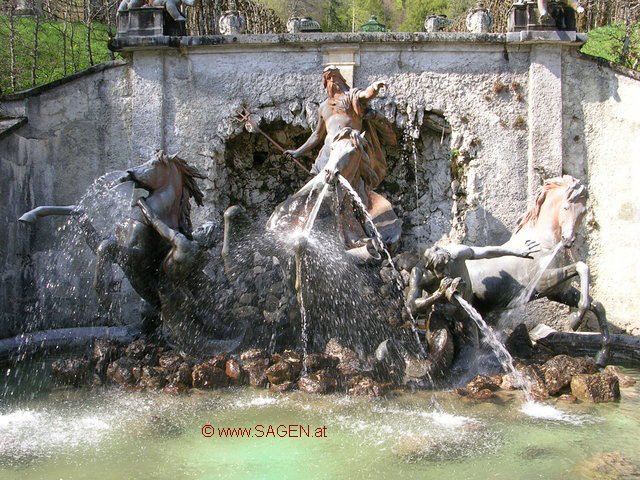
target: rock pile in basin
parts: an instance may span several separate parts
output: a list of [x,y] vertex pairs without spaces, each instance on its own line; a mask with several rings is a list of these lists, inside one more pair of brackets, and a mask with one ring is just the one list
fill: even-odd
[[313,353],[304,358],[300,352],[292,350],[271,354],[261,349],[250,349],[238,355],[223,353],[204,360],[191,357],[180,352],[139,339],[124,347],[110,341],[97,341],[85,356],[78,358],[67,358],[53,361],[51,367],[54,378],[61,384],[75,386],[116,386],[130,391],[145,390],[156,390],[171,394],[183,393],[193,389],[209,390],[242,385],[268,389],[273,392],[282,392],[296,389],[308,393],[319,393],[346,392],[357,395],[378,396],[397,385],[382,380],[379,370],[373,370],[360,361],[356,353],[332,340],[327,345],[327,353]]

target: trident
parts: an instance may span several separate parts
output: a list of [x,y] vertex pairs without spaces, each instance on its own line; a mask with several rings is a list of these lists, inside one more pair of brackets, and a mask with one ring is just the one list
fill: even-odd
[[292,155],[285,153],[287,151],[268,135],[258,127],[258,126],[250,117],[250,113],[244,105],[240,110],[237,111],[234,120],[242,123],[246,125],[250,125],[253,130],[261,134],[272,144],[281,152],[285,155],[284,156],[290,159],[298,166],[302,169],[309,175],[310,171]]

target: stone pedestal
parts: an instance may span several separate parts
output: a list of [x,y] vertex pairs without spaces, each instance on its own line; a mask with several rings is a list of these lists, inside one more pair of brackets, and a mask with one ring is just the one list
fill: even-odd
[[182,36],[186,35],[186,29],[185,22],[180,22],[175,20],[169,15],[164,7],[144,7],[142,8],[133,8],[122,12],[118,12],[117,17],[117,37],[178,36]]
[[575,11],[563,2],[548,1],[548,9],[550,16],[548,19],[541,19],[539,11],[536,2],[528,1],[521,4],[514,4],[509,12],[508,19],[508,31],[512,32],[536,30],[564,31],[576,31],[576,26]]

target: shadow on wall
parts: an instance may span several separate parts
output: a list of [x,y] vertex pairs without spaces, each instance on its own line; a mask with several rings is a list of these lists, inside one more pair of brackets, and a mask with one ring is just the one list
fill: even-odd
[[[243,132],[227,140],[225,144],[224,167],[226,171],[226,180],[223,185],[216,186],[222,198],[227,197],[228,203],[224,206],[237,205],[244,207],[249,215],[264,224],[277,205],[304,185],[310,176],[294,163],[285,157],[259,133]],[[277,121],[267,124],[261,124],[260,128],[285,149],[292,149],[302,144],[310,134],[310,130],[288,124],[282,121]],[[308,168],[311,164],[311,158],[302,160]]]
[[[466,224],[468,232],[468,237],[469,243],[477,246],[496,245],[500,245],[508,241],[512,235],[512,231],[507,228],[504,223],[482,207],[479,206],[466,213]],[[525,214],[524,210],[521,214]]]
[[452,178],[450,143],[450,135],[426,125],[409,127],[402,131],[397,131],[398,145],[394,148],[387,147],[388,174],[386,178],[377,190],[393,204],[396,213],[403,222],[403,233],[399,251],[416,251],[430,245],[450,233],[453,222],[452,206],[454,202],[451,187]]

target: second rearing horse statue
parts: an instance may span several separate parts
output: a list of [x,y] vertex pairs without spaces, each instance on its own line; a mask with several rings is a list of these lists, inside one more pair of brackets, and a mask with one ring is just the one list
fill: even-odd
[[[577,308],[569,320],[570,329],[575,330],[582,324],[587,309],[595,314],[604,343],[598,355],[598,363],[604,363],[608,354],[609,330],[604,307],[589,296],[589,267],[582,261],[563,266],[556,254],[544,272],[537,272],[537,266],[545,256],[552,255],[562,247],[569,250],[575,241],[577,230],[586,212],[587,189],[580,181],[569,175],[547,180],[537,193],[534,205],[522,218],[506,246],[517,246],[530,239],[539,243],[541,250],[533,255],[534,261],[511,256],[484,260],[466,260],[472,286],[475,306],[484,311],[507,308],[513,299],[523,294],[528,295],[527,286],[534,281],[528,297],[522,300],[527,301],[545,297],[553,301]],[[580,281],[580,289],[573,287],[570,282],[577,275]]]

